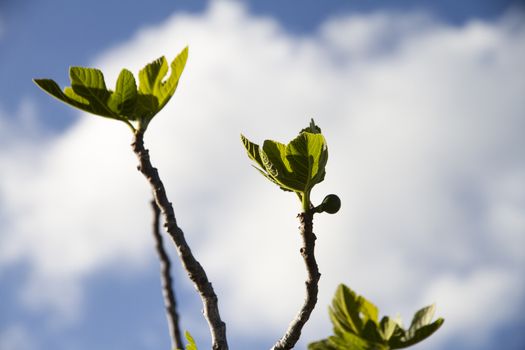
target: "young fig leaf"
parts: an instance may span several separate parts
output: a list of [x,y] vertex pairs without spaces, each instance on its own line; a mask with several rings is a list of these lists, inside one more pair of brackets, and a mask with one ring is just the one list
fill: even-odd
[[134,76],[129,70],[123,69],[119,75],[118,79],[117,79],[115,91],[112,93],[108,102],[108,106],[119,115],[128,116],[128,119],[134,120],[134,116],[133,114],[137,98],[137,88]]
[[241,135],[241,139],[249,157],[256,164],[256,168],[267,178],[279,186],[282,190],[295,192],[299,197],[302,202],[304,211],[310,210],[310,194],[313,187],[324,180],[325,174],[325,168],[328,158],[328,152],[325,139],[318,128],[313,121],[308,128],[303,129],[298,136],[286,145],[272,140],[265,140],[262,147],[248,140],[245,136]]
[[[137,87],[135,79],[130,71],[123,69],[118,78],[114,91],[107,88],[104,79],[103,73],[99,69],[80,67],[71,67],[69,72],[71,87],[66,87],[62,90],[55,81],[48,79],[34,79],[35,83],[46,92],[65,103],[89,113],[125,122],[134,132],[137,128],[144,131],[151,120],[166,104],[174,93],[186,63],[188,54],[187,46],[171,63],[171,74],[165,81],[164,79],[168,71],[166,59],[162,57],[147,65],[139,73],[139,87]],[[135,126],[131,122],[136,122],[139,124]]]
[[308,350],[389,350],[406,348],[424,340],[440,328],[444,321],[441,317],[432,323],[435,309],[434,305],[423,308],[416,313],[408,330],[402,328],[401,321],[386,316],[378,323],[378,308],[363,297],[358,295],[345,285],[339,285],[329,311],[330,317],[333,324],[334,335],[309,345]]

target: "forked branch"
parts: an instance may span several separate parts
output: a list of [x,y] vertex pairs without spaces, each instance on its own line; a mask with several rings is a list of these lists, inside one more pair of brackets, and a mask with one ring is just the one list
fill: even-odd
[[131,146],[139,161],[138,170],[146,177],[152,188],[155,200],[160,209],[164,217],[166,230],[176,246],[177,252],[186,271],[200,295],[203,305],[203,313],[209,325],[211,334],[213,350],[228,350],[228,346],[226,336],[226,325],[221,319],[218,307],[218,299],[208,278],[203,268],[193,255],[185,239],[183,232],[177,223],[172,205],[169,201],[163,184],[159,176],[157,169],[152,166],[150,159],[148,150],[144,149],[143,130],[139,129],[135,133],[134,141]]

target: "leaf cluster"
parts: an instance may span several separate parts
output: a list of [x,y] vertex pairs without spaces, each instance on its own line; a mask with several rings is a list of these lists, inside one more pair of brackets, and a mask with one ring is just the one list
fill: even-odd
[[312,120],[309,127],[302,130],[297,137],[286,144],[271,140],[265,140],[262,147],[250,141],[242,134],[241,139],[247,151],[249,157],[256,164],[255,167],[261,174],[284,190],[295,192],[299,197],[303,205],[305,211],[310,208],[310,192],[315,185],[323,181],[326,173],[325,168],[328,158],[328,151],[325,139],[321,132],[321,129]]
[[326,339],[312,343],[308,346],[308,350],[389,350],[407,348],[425,339],[435,332],[445,321],[441,318],[431,323],[435,310],[435,304],[425,307],[416,312],[408,329],[404,329],[400,320],[393,319],[387,316],[378,321],[378,310],[376,306],[363,297],[358,295],[342,283],[338,288],[329,311],[330,317],[333,324],[334,335]]
[[[103,73],[99,69],[80,67],[70,67],[69,74],[71,85],[62,90],[56,82],[50,79],[33,79],[37,85],[52,96],[67,104],[87,112],[104,117],[123,121],[134,131],[138,129],[144,131],[151,120],[166,104],[174,94],[188,57],[188,49],[186,46],[171,63],[171,73],[169,77],[165,78],[168,72],[168,64],[166,58],[163,56],[148,64],[140,70],[138,88],[133,73],[126,69],[122,69],[116,83],[115,90],[111,90],[106,87]],[[131,122],[136,122],[138,126],[134,126]]]

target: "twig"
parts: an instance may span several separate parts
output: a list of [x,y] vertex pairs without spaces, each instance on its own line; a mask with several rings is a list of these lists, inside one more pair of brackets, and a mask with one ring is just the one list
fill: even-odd
[[300,251],[305,263],[307,271],[306,290],[306,296],[303,304],[299,312],[289,325],[288,329],[282,338],[273,346],[272,350],[285,350],[292,349],[300,338],[301,332],[316,304],[318,292],[318,283],[321,275],[320,275],[314,254],[316,236],[313,232],[313,211],[309,210],[298,215],[300,222],[300,232],[303,244]]
[[203,268],[193,255],[185,239],[183,231],[177,224],[172,205],[168,200],[164,186],[158,174],[157,169],[153,167],[150,160],[149,153],[144,147],[143,136],[143,131],[139,129],[135,133],[135,137],[131,146],[139,161],[138,170],[146,177],[152,188],[154,197],[157,204],[161,210],[164,217],[166,230],[176,246],[177,251],[183,265],[198,292],[200,294],[203,305],[203,313],[209,325],[212,341],[212,350],[228,350],[228,346],[226,336],[226,324],[221,320],[218,307],[218,299],[209,280]]
[[172,349],[183,349],[184,347],[179,326],[179,316],[177,312],[177,305],[172,283],[172,279],[170,271],[171,267],[171,263],[168,255],[164,247],[163,241],[160,228],[160,209],[154,199],[151,203],[153,214],[153,224],[152,231],[155,241],[155,247],[159,258],[161,269],[161,277],[162,289],[168,324],[172,347]]

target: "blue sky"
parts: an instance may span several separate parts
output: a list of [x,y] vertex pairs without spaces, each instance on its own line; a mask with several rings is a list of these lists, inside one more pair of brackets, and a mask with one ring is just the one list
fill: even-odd
[[[141,66],[163,54],[171,59],[187,44],[190,48],[190,59],[176,96],[153,123],[146,141],[166,183],[179,220],[219,294],[232,349],[268,348],[284,331],[303,298],[304,271],[297,250],[296,198],[271,187],[251,169],[238,140],[240,131],[257,142],[270,137],[286,142],[314,116],[326,135],[330,150],[327,178],[313,196],[317,202],[328,192],[339,193],[344,203],[340,214],[315,221],[322,278],[319,304],[298,348],[331,332],[326,309],[338,282],[344,282],[373,300],[383,312],[408,319],[415,309],[436,301],[438,314],[447,320],[442,330],[417,349],[523,349],[525,318],[519,311],[525,304],[525,200],[524,107],[525,31],[523,3],[519,1],[256,1],[158,1],[122,3],[114,0],[101,1],[0,1],[0,285],[0,350],[80,349],[167,349],[169,344],[159,285],[158,269],[149,232],[148,188],[135,169],[135,160],[129,148],[131,137],[124,125],[79,113],[49,98],[33,85],[31,78],[50,77],[65,85],[70,64],[102,67],[110,87],[123,66],[137,72]],[[191,331],[204,349],[209,343],[200,303],[176,262],[175,281],[181,305],[183,328]]]
[[[50,106],[34,89],[30,82],[33,77],[46,74],[60,77],[64,67],[72,65],[87,65],[101,52],[129,38],[142,27],[155,24],[164,20],[172,14],[178,12],[200,13],[206,9],[207,1],[197,0],[166,1],[154,0],[146,2],[138,1],[128,2],[123,9],[122,1],[112,0],[101,2],[92,2],[57,0],[50,1],[38,0],[20,1],[2,0],[0,7],[3,32],[3,38],[0,42],[0,48],[2,52],[0,69],[1,75],[7,83],[2,83],[0,87],[0,95],[4,97],[4,107],[9,113],[13,113],[20,99],[29,96],[39,102],[39,108],[45,108],[53,118],[54,126],[68,124],[72,115],[66,115],[61,109]],[[276,20],[289,32],[298,35],[307,35],[315,31],[326,18],[347,13],[368,13],[380,10],[401,12],[408,11],[424,11],[453,25],[460,25],[473,18],[495,19],[509,8],[521,2],[508,0],[480,1],[473,0],[459,1],[450,0],[438,1],[427,0],[375,1],[346,1],[336,0],[324,1],[321,6],[318,1],[308,0],[306,1],[249,1],[245,2],[250,12],[256,15],[270,16]],[[17,70],[13,67],[25,67]]]

